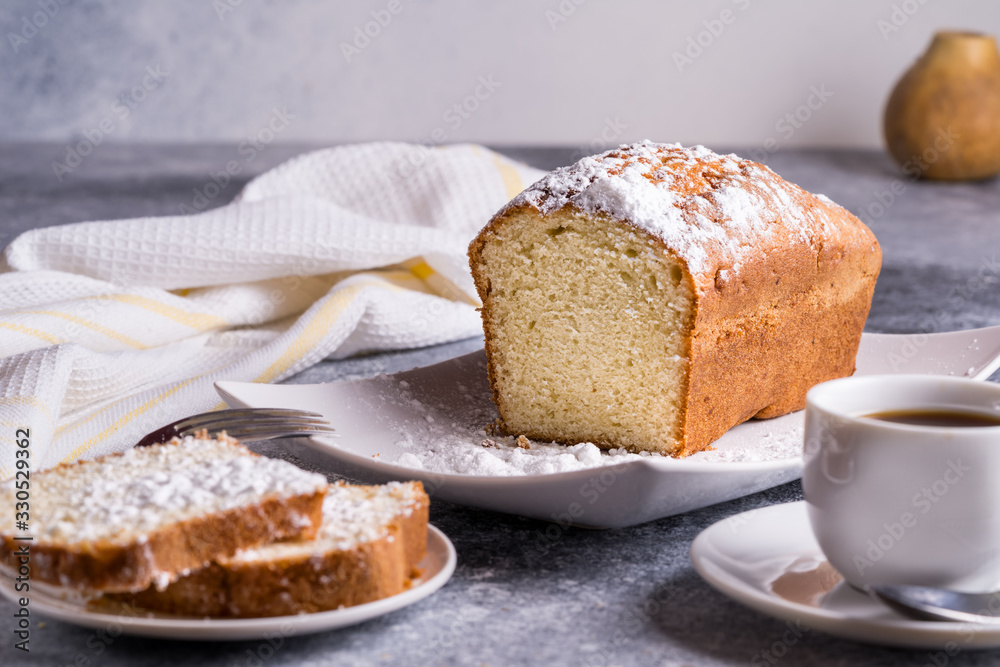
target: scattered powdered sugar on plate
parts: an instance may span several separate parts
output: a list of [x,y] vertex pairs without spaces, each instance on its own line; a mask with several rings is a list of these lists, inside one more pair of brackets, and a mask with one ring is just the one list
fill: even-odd
[[[615,449],[605,453],[593,444],[587,443],[566,446],[553,443],[540,443],[531,441],[527,449],[518,447],[513,437],[488,437],[481,428],[478,433],[468,433],[468,437],[457,436],[437,439],[400,456],[394,463],[406,467],[429,470],[435,472],[490,476],[508,476],[542,474],[574,471],[649,457],[649,454],[638,455]],[[487,444],[477,444],[473,441],[477,437]]]
[[[688,457],[686,461],[723,462],[759,462],[785,460],[801,456],[803,445],[803,434],[801,428],[783,428],[770,430],[771,421],[756,421],[740,425],[734,428],[750,432],[741,447],[723,447],[719,446],[712,450],[698,452]],[[790,419],[791,416],[778,419]]]
[[568,472],[641,460],[666,462],[679,466],[694,463],[745,463],[789,460],[800,456],[802,447],[801,415],[791,415],[774,420],[749,422],[734,428],[716,443],[715,449],[699,452],[681,460],[649,452],[633,453],[620,449],[602,450],[590,442],[568,445],[533,441],[523,437],[492,435],[489,430],[497,415],[486,378],[485,355],[480,355],[473,366],[465,366],[462,380],[452,383],[441,381],[418,386],[397,375],[378,377],[380,400],[387,403],[391,410],[378,410],[406,416],[394,420],[390,427],[397,435],[393,451],[380,453],[379,462],[432,472],[482,476],[520,476]]

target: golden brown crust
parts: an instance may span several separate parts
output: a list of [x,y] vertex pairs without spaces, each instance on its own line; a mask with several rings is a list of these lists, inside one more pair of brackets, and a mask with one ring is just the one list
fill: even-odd
[[140,608],[184,616],[232,618],[245,618],[288,615],[321,611],[359,604],[394,595],[402,591],[409,572],[396,542],[398,530],[395,526],[388,536],[362,545],[350,551],[333,552],[312,558],[247,565],[214,563],[170,585],[162,592],[152,588],[117,599]]
[[421,489],[421,495],[408,516],[398,516],[389,524],[386,536],[360,544],[354,549],[336,550],[265,561],[222,560],[183,577],[159,592],[154,586],[132,595],[109,596],[113,599],[142,608],[179,615],[242,618],[277,616],[323,611],[370,602],[400,593],[408,587],[412,574],[426,552],[429,501],[419,482],[415,482]]
[[750,418],[771,418],[804,408],[807,389],[823,381],[851,375],[881,262],[881,247],[866,225],[845,210],[828,204],[797,188],[799,192],[796,205],[815,218],[826,217],[831,234],[826,238],[761,248],[760,259],[742,269],[736,282],[714,280],[711,286],[702,283],[695,292],[696,312],[690,352],[688,405],[686,412],[684,455],[699,451],[725,433],[729,428]]
[[[739,159],[736,175],[719,167],[727,158],[674,159],[682,149],[658,148],[663,167],[656,159],[644,176],[653,183],[663,184],[663,168],[671,169],[672,188],[682,197],[677,206],[684,221],[695,217],[723,220],[723,208],[712,194],[724,187],[738,187],[751,194],[768,226],[768,233],[754,239],[752,257],[736,263],[739,250],[713,239],[701,246],[708,258],[696,266],[668,240],[627,219],[612,218],[648,236],[669,256],[685,267],[685,278],[694,289],[694,311],[690,332],[685,416],[677,455],[684,456],[703,449],[735,425],[753,417],[772,418],[804,407],[805,391],[821,381],[853,374],[854,362],[881,263],[881,251],[875,236],[862,222],[842,208],[788,183],[762,165]],[[499,211],[469,245],[470,268],[481,300],[490,386],[502,421],[507,408],[497,382],[499,356],[490,282],[481,258],[485,245],[495,241],[501,226],[527,213],[538,214],[556,196],[544,179]],[[627,151],[607,154],[616,160],[635,161]],[[586,187],[588,175],[578,175],[573,187]],[[600,446],[619,446],[615,443],[594,442]],[[560,206],[576,207],[571,201]]]

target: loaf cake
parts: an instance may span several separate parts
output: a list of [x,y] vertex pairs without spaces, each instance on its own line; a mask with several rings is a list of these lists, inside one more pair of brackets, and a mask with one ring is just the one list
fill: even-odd
[[11,510],[0,513],[0,562],[16,569],[18,547],[30,545],[31,579],[64,587],[94,591],[139,591],[153,585],[163,587],[179,575],[207,564],[210,560],[275,540],[312,538],[320,525],[323,499],[328,484],[324,476],[306,472],[289,463],[256,455],[223,434],[215,439],[199,436],[60,466],[31,476],[29,542],[14,539],[25,534],[15,524],[16,487],[13,479],[0,485],[0,506]]
[[470,263],[482,306],[490,382],[504,433],[565,443],[592,442],[604,448],[618,447],[685,456],[708,446],[730,428],[750,418],[775,417],[804,407],[805,392],[816,383],[851,374],[881,261],[880,245],[864,223],[822,195],[813,195],[784,180],[765,166],[731,155],[720,156],[705,148],[642,142],[593,156],[548,174],[511,201],[493,217],[469,247]]
[[315,539],[281,542],[241,551],[177,580],[162,591],[152,587],[136,594],[112,596],[137,607],[185,616],[236,617],[263,617],[322,611],[369,602],[400,593],[408,587],[416,567],[425,555],[428,518],[428,499],[420,482],[392,483],[382,486],[331,485],[323,505],[323,522]]

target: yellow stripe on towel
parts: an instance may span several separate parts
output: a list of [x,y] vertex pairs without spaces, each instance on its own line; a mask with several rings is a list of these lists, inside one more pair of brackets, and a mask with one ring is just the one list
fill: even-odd
[[424,281],[434,294],[450,300],[468,304],[479,307],[480,303],[472,298],[459,288],[451,281],[430,267],[421,256],[402,262],[402,266],[410,270],[412,274]]
[[144,309],[172,320],[180,324],[202,331],[225,326],[227,323],[223,318],[209,314],[189,313],[183,310],[150,298],[128,294],[97,295],[89,298],[114,300]]
[[[338,292],[334,293],[306,325],[302,331],[286,349],[282,355],[257,377],[253,381],[257,383],[269,383],[282,374],[302,357],[308,350],[313,349],[357,295],[360,290],[368,285],[362,284],[354,284]],[[386,288],[391,286],[383,284]]]
[[[62,463],[68,463],[74,461],[85,453],[94,445],[137,417],[145,413],[152,407],[189,385],[202,376],[198,376],[179,383],[163,392],[121,417],[104,430],[87,440],[63,458]],[[85,420],[65,430],[71,430],[77,426],[92,420],[98,415],[104,412],[115,404],[113,404],[91,415]]]
[[9,322],[4,322],[0,321],[0,328],[6,328],[31,336],[38,338],[54,345],[61,344],[64,340],[40,330]]
[[494,154],[493,161],[499,173],[506,191],[508,199],[511,199],[518,195],[525,187],[520,175],[516,169],[506,160],[498,154]]
[[148,346],[135,339],[75,315],[56,311],[20,311],[19,314],[29,314],[42,315],[60,318],[91,329],[105,336],[123,343],[137,349],[147,349]]
[[414,258],[403,263],[414,275],[422,280],[426,280],[431,276],[435,274],[434,270],[421,258]]
[[402,292],[411,291],[386,281],[378,279],[368,279],[355,282],[330,296],[323,305],[286,349],[284,353],[255,379],[254,383],[269,383],[286,372],[290,367],[301,359],[309,350],[314,349],[333,324],[342,314],[362,289],[372,286],[391,291]]
[[43,413],[50,423],[54,422],[52,413],[48,406],[39,398],[35,396],[10,396],[8,397],[0,397],[0,407],[5,407],[10,405],[19,406],[27,405],[36,409]]

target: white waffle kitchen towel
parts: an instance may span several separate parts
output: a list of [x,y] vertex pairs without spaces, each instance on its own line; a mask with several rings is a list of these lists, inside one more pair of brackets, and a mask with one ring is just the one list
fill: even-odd
[[32,470],[127,449],[146,433],[188,415],[224,407],[212,386],[217,379],[274,383],[329,357],[342,358],[359,352],[420,347],[477,335],[482,331],[466,257],[467,245],[494,212],[542,173],[477,145],[459,145],[433,148],[399,143],[376,143],[333,148],[300,156],[252,180],[232,204],[196,215],[78,223],[27,231],[5,249],[6,270],[0,274],[0,480],[14,476],[18,440],[29,440]]

